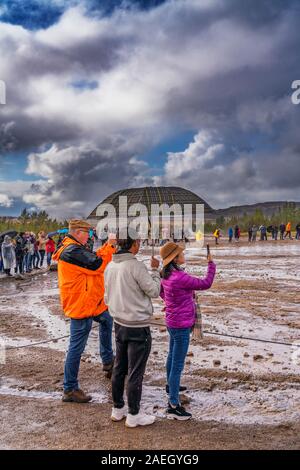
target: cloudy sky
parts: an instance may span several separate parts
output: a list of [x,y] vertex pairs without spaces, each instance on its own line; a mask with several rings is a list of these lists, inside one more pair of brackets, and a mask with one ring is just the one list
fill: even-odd
[[102,198],[118,189],[144,185],[180,185],[201,195],[215,208],[274,200],[300,200],[300,107],[291,103],[292,82],[300,78],[300,0],[80,0],[0,0],[0,78],[6,85],[6,105],[0,104],[0,214],[17,215],[23,207],[45,209],[55,217],[86,216]]

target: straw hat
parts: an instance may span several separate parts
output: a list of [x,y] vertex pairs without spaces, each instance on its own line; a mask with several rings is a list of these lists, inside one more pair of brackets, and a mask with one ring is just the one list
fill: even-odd
[[163,266],[165,266],[168,264],[181,253],[185,250],[184,249],[183,247],[173,242],[168,242],[160,248],[160,255],[163,261]]

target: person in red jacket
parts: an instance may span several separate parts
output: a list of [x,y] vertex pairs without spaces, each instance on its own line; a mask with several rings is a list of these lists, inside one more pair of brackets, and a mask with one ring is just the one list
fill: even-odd
[[45,249],[46,247],[47,262],[47,266],[50,267],[51,263],[52,256],[55,250],[55,243],[51,237],[49,237],[46,242]]

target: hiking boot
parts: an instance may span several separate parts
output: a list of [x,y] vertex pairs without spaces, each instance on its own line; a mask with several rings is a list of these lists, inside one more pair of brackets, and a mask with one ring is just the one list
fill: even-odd
[[79,390],[68,391],[64,391],[64,392],[62,400],[64,402],[86,403],[92,400],[92,398],[90,395],[86,395],[82,390],[78,389]]
[[127,410],[125,406],[122,406],[124,407],[118,409],[118,408],[113,407],[112,409],[111,420],[115,422],[121,421],[121,420],[127,416]]
[[[187,387],[185,386],[180,386],[179,391],[182,392],[187,390]],[[169,394],[169,385],[166,385],[166,393]]]
[[140,412],[136,415],[133,415],[129,413],[128,414],[126,419],[125,426],[128,427],[133,428],[139,426],[145,426],[153,424],[155,421],[155,416],[147,415]]
[[167,419],[173,419],[182,420],[182,421],[190,419],[192,416],[192,414],[186,411],[184,407],[178,404],[176,407],[171,406],[171,404],[169,404],[166,412],[167,416]]
[[105,373],[106,371],[105,377],[110,379],[112,376],[112,374],[115,358],[114,356],[112,362],[105,364],[103,364],[102,369]]

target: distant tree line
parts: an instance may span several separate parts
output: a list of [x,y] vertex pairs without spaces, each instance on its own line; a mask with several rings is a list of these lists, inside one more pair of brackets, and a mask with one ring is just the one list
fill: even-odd
[[295,205],[295,203],[288,203],[278,209],[278,211],[269,216],[263,213],[262,209],[256,209],[254,213],[251,214],[245,213],[241,216],[234,216],[230,218],[221,217],[217,217],[216,223],[209,223],[205,224],[205,232],[207,233],[214,232],[217,227],[224,231],[231,227],[238,225],[242,232],[247,232],[249,226],[257,225],[258,226],[263,225],[267,226],[274,225],[278,226],[282,223],[286,224],[291,221],[293,230],[300,221],[300,208]]
[[29,211],[25,208],[21,212],[20,216],[13,219],[9,218],[0,218],[0,232],[8,230],[15,230],[19,232],[23,232],[27,231],[36,233],[42,230],[47,233],[64,227],[68,227],[68,221],[57,221],[55,218],[53,219],[48,215],[46,211]]

